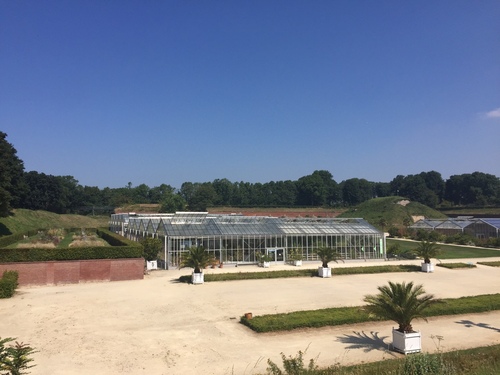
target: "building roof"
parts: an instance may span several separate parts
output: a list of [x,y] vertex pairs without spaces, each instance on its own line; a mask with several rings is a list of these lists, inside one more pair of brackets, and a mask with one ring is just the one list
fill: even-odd
[[145,230],[176,237],[224,236],[239,235],[254,235],[258,236],[273,235],[346,235],[367,234],[380,235],[381,232],[364,220],[357,218],[282,218],[263,216],[224,215],[201,213],[191,213],[181,212],[174,214],[156,215],[152,216],[146,215],[137,215],[125,217],[112,215],[111,221],[119,221],[125,223],[130,230]]

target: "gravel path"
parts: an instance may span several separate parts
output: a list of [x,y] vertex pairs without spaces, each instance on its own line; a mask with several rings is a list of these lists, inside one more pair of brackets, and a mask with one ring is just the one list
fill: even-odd
[[[436,273],[426,274],[422,272],[367,275],[337,276],[330,279],[306,278],[220,282],[194,286],[175,282],[179,276],[190,273],[188,269],[151,272],[144,280],[35,287],[22,287],[13,298],[0,300],[0,337],[15,337],[40,351],[34,355],[36,365],[31,374],[66,374],[252,374],[265,373],[268,357],[280,364],[280,351],[289,356],[307,348],[306,359],[318,357],[318,365],[348,364],[374,361],[402,356],[388,349],[391,339],[392,322],[370,323],[348,326],[298,330],[284,333],[257,334],[238,323],[240,315],[251,311],[254,315],[341,306],[360,306],[364,295],[376,293],[376,287],[389,281],[413,281],[438,297],[453,298],[479,294],[500,293],[500,268],[477,265],[477,268],[452,270],[437,267]],[[422,331],[424,351],[433,352],[438,349],[446,351],[500,343],[500,312],[435,318],[414,322],[414,327]],[[241,272],[263,270],[253,266],[209,270],[205,272]],[[346,267],[362,265],[397,264],[392,262],[361,262],[333,263],[333,267]],[[293,266],[274,266],[270,270],[289,269]],[[499,259],[466,259],[474,262]],[[318,263],[310,263],[303,266],[316,268]],[[418,260],[397,263],[418,264]]]

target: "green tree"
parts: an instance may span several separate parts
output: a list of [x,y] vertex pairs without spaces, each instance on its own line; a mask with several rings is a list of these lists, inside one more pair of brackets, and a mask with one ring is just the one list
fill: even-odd
[[344,203],[351,206],[359,204],[373,198],[373,187],[371,183],[365,179],[352,178],[342,182],[341,184],[342,188],[342,195]]
[[170,193],[164,197],[161,203],[160,210],[161,213],[174,213],[178,211],[184,211],[186,208],[186,203],[184,199],[178,194]]
[[368,312],[382,319],[392,320],[399,325],[398,331],[403,332],[413,332],[412,322],[414,319],[421,318],[425,319],[423,312],[431,305],[436,302],[432,294],[425,294],[422,284],[414,286],[413,282],[405,283],[394,283],[389,281],[387,285],[378,287],[379,293],[375,295],[366,295],[363,300],[368,304],[365,308]]
[[24,165],[21,159],[18,158],[16,149],[6,140],[7,134],[0,131],[0,217],[4,216],[8,216],[12,208],[18,207],[21,202],[22,196],[26,191],[26,186],[24,182]]
[[160,252],[163,248],[163,244],[161,240],[158,238],[146,238],[140,241],[140,242],[144,249],[144,257],[146,261],[153,261],[157,259]]

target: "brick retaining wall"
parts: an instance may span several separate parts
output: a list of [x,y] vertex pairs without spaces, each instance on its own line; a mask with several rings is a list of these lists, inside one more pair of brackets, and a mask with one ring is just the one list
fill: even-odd
[[29,262],[7,263],[0,263],[0,278],[5,270],[17,270],[19,273],[19,285],[51,285],[77,283],[91,281],[110,281],[133,280],[143,279],[144,275],[144,265],[145,263],[143,258],[135,258],[131,259],[111,259],[89,260],[63,261]]

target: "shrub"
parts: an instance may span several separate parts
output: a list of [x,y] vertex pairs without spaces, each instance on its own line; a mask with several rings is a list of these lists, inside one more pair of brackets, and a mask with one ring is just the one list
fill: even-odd
[[16,271],[4,271],[2,278],[0,280],[0,298],[9,298],[13,296],[18,285],[18,272]]
[[393,226],[389,228],[388,232],[390,237],[398,237],[400,236],[400,232],[398,228],[394,226]]

